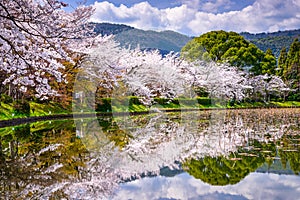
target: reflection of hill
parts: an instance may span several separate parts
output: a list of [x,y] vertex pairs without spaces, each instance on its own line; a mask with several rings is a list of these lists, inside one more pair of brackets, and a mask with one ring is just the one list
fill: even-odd
[[173,177],[184,172],[184,170],[180,169],[171,169],[168,167],[164,167],[160,169],[160,171],[159,175],[167,177]]
[[241,157],[242,156],[237,157],[233,152],[229,157],[229,159],[224,156],[214,157],[206,157],[199,159],[195,160],[195,159],[190,160],[183,164],[184,167],[188,173],[196,178],[201,180],[212,185],[222,185],[235,184],[239,182],[244,178],[251,172],[253,172],[260,166],[264,163],[264,158],[255,156]]

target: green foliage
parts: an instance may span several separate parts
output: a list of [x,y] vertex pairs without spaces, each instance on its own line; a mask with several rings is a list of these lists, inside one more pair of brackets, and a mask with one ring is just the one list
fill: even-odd
[[233,32],[217,31],[212,31],[195,38],[189,42],[183,47],[181,51],[181,55],[185,58],[191,61],[199,59],[202,60],[212,60],[218,62],[224,63],[225,62],[237,67],[242,68],[251,68],[251,71],[255,73],[255,74],[270,73],[274,71],[276,64],[276,60],[272,53],[269,50],[266,54],[261,50],[251,43],[245,40],[242,36],[237,33]]
[[26,138],[30,138],[30,124],[23,124],[25,125],[16,126],[14,130],[15,134],[15,137],[21,140],[22,141],[24,141],[28,139]]
[[0,98],[1,102],[2,102],[6,104],[14,103],[13,102],[13,98],[8,95],[4,94],[2,94],[1,96],[1,100]]
[[201,180],[212,185],[222,185],[235,184],[239,182],[249,174],[249,173],[254,171],[260,166],[264,163],[264,159],[261,157],[252,156],[254,157],[243,157],[239,156],[238,159],[233,152],[228,158],[224,156],[215,157],[211,157],[207,156],[203,158],[197,159],[192,159],[184,163],[183,167],[188,173],[196,178]]
[[292,44],[286,56],[285,49],[282,49],[282,53],[281,53],[279,62],[278,63],[278,67],[283,71],[279,73],[283,79],[290,87],[290,88],[294,90],[289,97],[289,100],[300,100],[300,43],[298,39],[296,38]]
[[120,43],[121,46],[134,48],[138,47],[142,49],[158,49],[162,50],[179,52],[180,50],[191,38],[187,36],[171,31],[164,31],[160,32],[152,31],[146,31],[138,29],[132,29],[130,30],[121,32],[115,36],[116,41]]
[[131,135],[124,130],[120,129],[117,122],[115,121],[113,117],[108,117],[106,118],[98,118],[99,125],[100,125],[104,133],[111,142],[112,140],[115,144],[117,146],[121,148],[125,147],[129,142],[130,138],[132,138],[132,135]]
[[129,105],[133,105],[133,104],[137,105],[141,105],[141,103],[138,97],[134,96],[131,96],[129,100]]
[[[233,152],[228,156],[221,156],[215,157],[205,156],[204,158],[196,159],[192,159],[187,161],[183,164],[183,168],[190,174],[196,178],[200,179],[203,181],[212,185],[222,185],[235,184],[239,182],[250,173],[253,172],[261,166],[266,162],[270,166],[272,165],[277,149],[275,143],[272,142],[268,143],[262,143],[256,140],[249,141],[254,148],[250,150],[247,150],[243,148],[239,148],[238,152]],[[299,158],[294,162],[299,164]],[[271,135],[266,134],[265,137],[271,137]]]
[[278,60],[278,70],[276,71],[276,75],[282,77],[283,75],[283,71],[285,67],[285,65],[287,58],[287,51],[286,47],[283,47],[280,52],[280,54]]
[[211,106],[212,104],[211,99],[209,98],[197,98],[198,105],[199,104],[205,106]]
[[16,100],[18,101],[15,101],[13,106],[14,110],[14,111],[16,114],[29,116],[30,114],[30,105],[28,101],[22,100],[24,101],[20,100]]
[[283,72],[283,75],[286,80],[289,79],[293,79],[298,78],[296,77],[300,75],[296,73],[298,72],[299,74],[299,68],[298,70],[300,63],[299,57],[300,49],[300,42],[297,40],[299,39],[295,39],[291,46],[287,56],[286,63],[286,67]]
[[262,72],[260,73],[264,74],[268,74],[271,75],[276,73],[276,59],[273,54],[271,49],[267,49],[266,53],[265,54],[264,58],[261,63]]
[[128,96],[130,97],[125,97],[122,99],[106,98],[104,98],[98,99],[96,107],[96,111],[99,112],[112,112],[113,108],[115,112],[119,112],[136,111],[142,111],[138,108],[143,107],[144,107],[141,103],[138,97],[134,96]]
[[103,98],[99,101],[101,102],[97,104],[96,107],[96,111],[99,112],[110,112],[112,111],[111,102],[111,98]]
[[[286,168],[288,163],[291,167],[291,168],[295,174],[299,175],[300,173],[300,135],[296,134],[294,135],[284,135],[281,142],[283,146],[283,148],[279,149],[279,154],[284,168]],[[295,130],[298,130],[297,126],[296,128],[295,126]]]
[[[17,126],[13,129],[10,127],[11,132],[3,137],[0,130],[0,192],[7,191],[10,195],[7,199],[31,199],[30,194],[26,197],[20,197],[25,188],[30,185],[35,184],[49,187],[53,184],[62,182],[62,180],[74,180],[78,175],[78,169],[85,166],[85,162],[89,160],[88,153],[80,138],[76,138],[73,120],[64,121],[41,122]],[[45,169],[58,163],[62,165],[58,170],[51,170],[47,172]],[[56,145],[61,144],[54,150],[50,150],[38,153],[50,145]],[[57,195],[55,199],[62,199]],[[47,177],[47,180],[42,177]]]
[[120,24],[102,23],[90,23],[91,25],[95,27],[94,30],[95,33],[100,34],[104,36],[105,35],[115,35],[120,33],[124,31],[127,31],[135,28],[126,25]]
[[[171,100],[166,98],[154,98],[154,104],[164,105],[168,104],[172,102],[174,103],[174,101]],[[177,100],[176,103],[178,103],[179,105],[179,103]]]

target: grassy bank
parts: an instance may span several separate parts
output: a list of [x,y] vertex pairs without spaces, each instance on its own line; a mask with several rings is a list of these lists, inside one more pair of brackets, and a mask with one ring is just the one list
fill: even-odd
[[0,102],[0,120],[5,120],[17,118],[24,118],[36,116],[44,116],[56,114],[67,114],[71,113],[71,110],[68,110],[63,108],[59,105],[58,104],[49,102],[45,103],[41,103],[31,102],[29,103],[30,107],[29,113],[25,114],[16,110],[14,103],[6,103]]
[[[292,101],[280,102],[276,102],[272,101],[267,103],[261,102],[254,102],[248,103],[249,102],[229,104],[231,103],[218,100],[213,100],[208,98],[182,99],[178,98],[173,100],[158,98],[155,99],[153,105],[150,107],[142,104],[137,97],[128,97],[123,99],[114,99],[108,98],[104,99],[96,106],[95,111],[100,113],[115,112],[146,112],[150,110],[162,110],[195,109],[201,109],[224,108],[265,108],[270,107],[274,108],[291,107],[300,107],[300,102]],[[65,109],[58,104],[49,102],[43,103],[29,102],[30,108],[27,114],[19,113],[16,109],[15,103],[6,103],[0,102],[0,120],[5,120],[19,118],[24,118],[40,116],[58,115],[65,114],[72,114],[72,108]],[[89,113],[94,112],[94,110],[82,109],[78,106],[78,113]]]

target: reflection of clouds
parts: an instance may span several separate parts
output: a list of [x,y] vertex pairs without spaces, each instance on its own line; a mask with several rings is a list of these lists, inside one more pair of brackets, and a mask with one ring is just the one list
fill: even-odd
[[132,199],[161,199],[165,198],[172,199],[182,199],[180,200],[189,199],[237,199],[241,200],[246,199],[294,199],[300,195],[300,179],[296,176],[271,174],[252,173],[239,183],[234,185],[222,186],[211,186],[185,173],[172,177],[160,177],[146,178],[123,184],[112,198],[113,199],[123,200]]

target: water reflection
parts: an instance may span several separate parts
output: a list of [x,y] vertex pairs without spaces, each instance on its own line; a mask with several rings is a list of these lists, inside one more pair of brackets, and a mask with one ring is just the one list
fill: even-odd
[[300,187],[300,178],[296,176],[261,173],[251,173],[238,183],[234,185],[218,186],[212,186],[197,179],[187,174],[183,173],[173,177],[167,177],[161,176],[136,180],[122,185],[120,187],[116,192],[116,195],[112,197],[112,199],[119,200],[126,200],[131,199],[135,200],[142,199],[161,199],[200,200],[198,199],[205,200],[227,199],[234,200],[259,199],[265,199],[269,200],[278,199],[294,199],[300,195],[299,185]]
[[[232,188],[236,191],[243,188],[243,183],[252,177],[258,177],[252,180],[256,181],[263,175],[252,172],[292,173],[296,174],[287,176],[269,175],[265,177],[266,181],[275,177],[285,180],[294,186],[300,187],[298,174],[300,169],[300,153],[299,149],[300,135],[299,117],[300,109],[272,109],[268,110],[229,110],[174,113],[156,113],[140,116],[106,117],[87,119],[56,121],[35,123],[0,129],[0,199],[24,199],[28,198],[39,199],[92,199],[113,198],[118,199],[123,192],[129,194],[122,196],[134,199],[129,193],[136,194],[147,181],[159,182],[168,180],[173,183],[170,187],[160,183],[163,192],[163,188],[168,188],[169,196],[161,195],[156,198],[167,198],[184,199],[178,193],[192,190],[197,191],[205,186],[210,193],[195,193],[190,199],[196,199],[200,196],[210,198],[229,195],[230,199],[244,199],[231,195],[242,194],[244,198],[255,197],[255,194],[229,193],[226,188]],[[295,187],[289,187],[281,193],[300,193]],[[186,180],[192,181],[193,185],[187,184],[181,188],[176,188],[176,181],[179,185]],[[156,193],[157,188],[149,188],[144,194]],[[276,189],[277,185],[270,182],[271,188]]]

